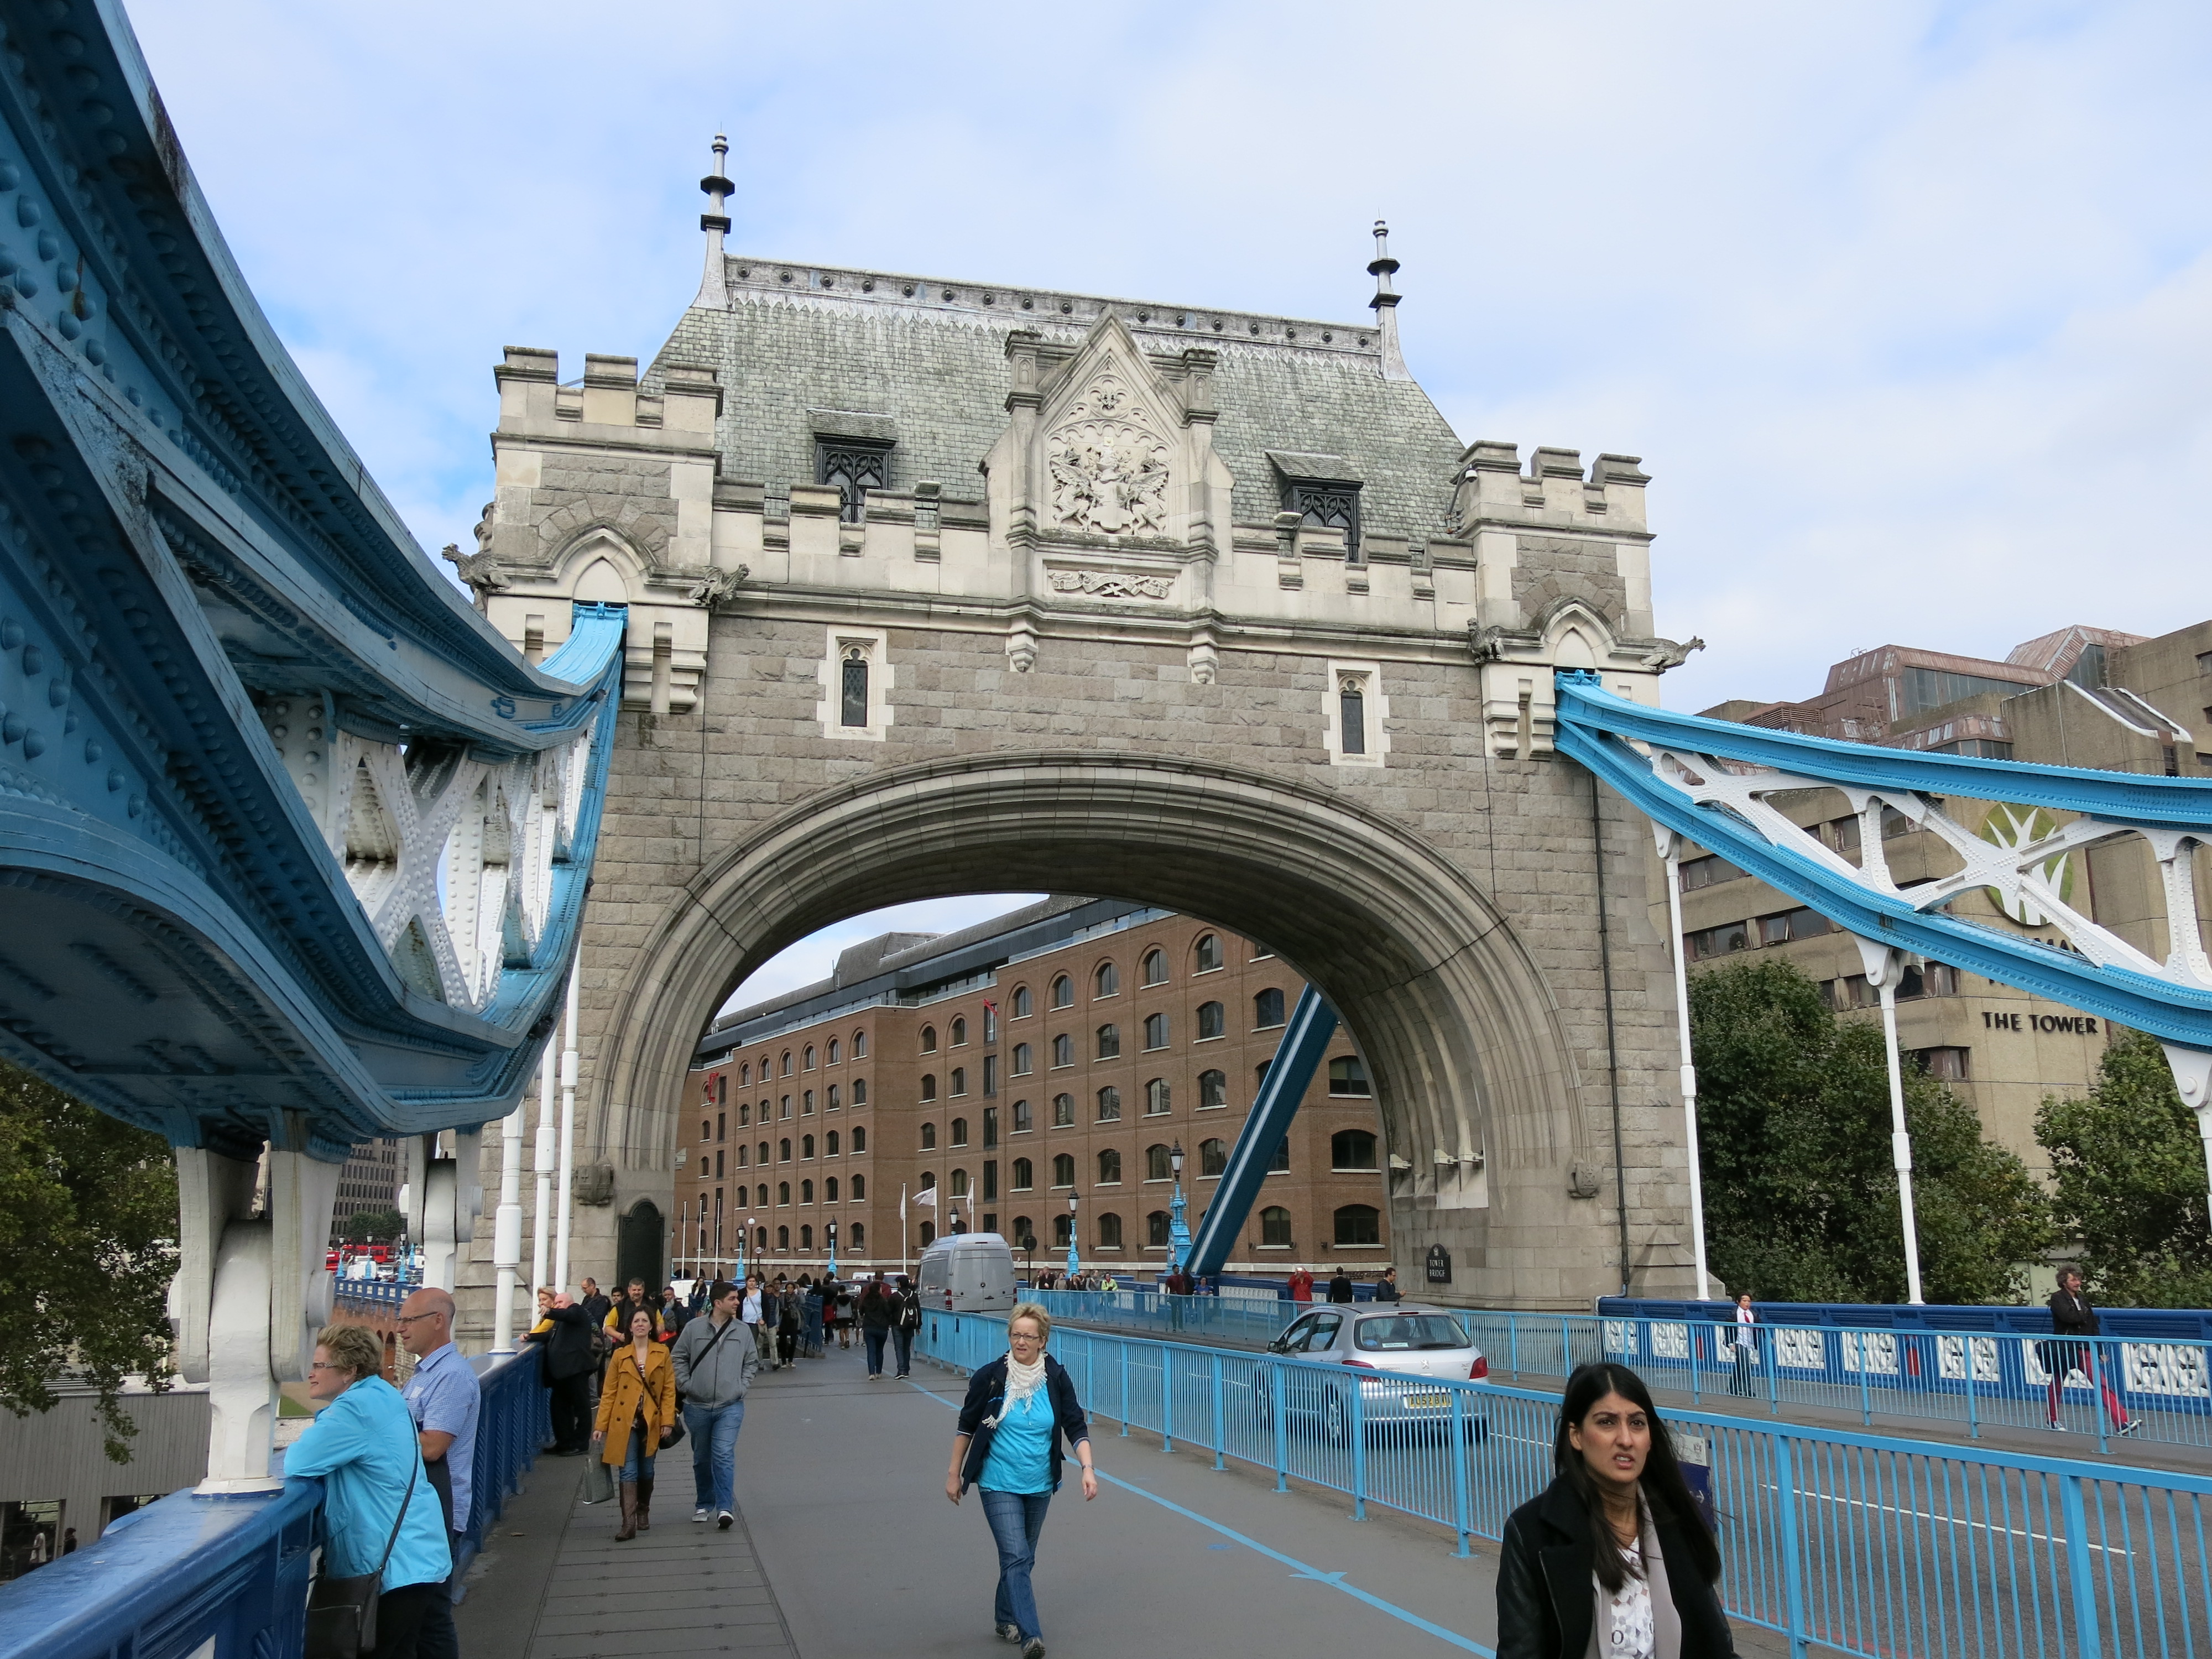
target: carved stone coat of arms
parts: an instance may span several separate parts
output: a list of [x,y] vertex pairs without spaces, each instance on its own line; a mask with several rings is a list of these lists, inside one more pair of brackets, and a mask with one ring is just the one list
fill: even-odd
[[1060,525],[1104,535],[1158,534],[1164,531],[1170,450],[1166,442],[1152,428],[1150,416],[1117,376],[1103,374],[1070,408],[1047,441],[1047,463],[1052,483],[1054,516]]

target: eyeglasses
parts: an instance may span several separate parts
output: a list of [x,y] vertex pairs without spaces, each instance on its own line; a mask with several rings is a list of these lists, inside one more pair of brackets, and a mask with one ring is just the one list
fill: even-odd
[[430,1310],[410,1316],[403,1315],[397,1317],[394,1323],[404,1326],[426,1319],[441,1317],[442,1314],[438,1310]]
[[353,1368],[331,1362],[313,1361],[309,1367],[310,1371],[332,1371],[350,1372]]

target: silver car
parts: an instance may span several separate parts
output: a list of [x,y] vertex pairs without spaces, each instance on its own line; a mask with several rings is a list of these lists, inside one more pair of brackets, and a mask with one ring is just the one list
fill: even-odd
[[[1349,1439],[1353,1419],[1352,1389],[1358,1389],[1359,1418],[1371,1432],[1402,1433],[1418,1426],[1447,1427],[1451,1420],[1453,1389],[1422,1384],[1423,1378],[1463,1382],[1487,1378],[1488,1364],[1453,1313],[1439,1307],[1403,1304],[1328,1304],[1302,1315],[1269,1345],[1268,1352],[1313,1364],[1283,1368],[1282,1397],[1289,1425],[1311,1428],[1334,1442]],[[1480,1441],[1487,1432],[1484,1416],[1471,1401],[1462,1407],[1468,1437]],[[1274,1390],[1267,1387],[1255,1398],[1263,1424],[1272,1421]],[[1318,1369],[1324,1364],[1376,1374],[1352,1379]]]

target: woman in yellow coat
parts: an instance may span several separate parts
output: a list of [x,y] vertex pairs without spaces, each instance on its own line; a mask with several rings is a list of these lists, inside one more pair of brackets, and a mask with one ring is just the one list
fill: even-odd
[[676,1422],[678,1393],[672,1362],[666,1348],[654,1340],[654,1322],[650,1310],[639,1308],[629,1319],[629,1341],[611,1357],[603,1379],[592,1446],[605,1464],[619,1467],[622,1520],[616,1540],[626,1541],[649,1527],[649,1507],[653,1487],[653,1462],[665,1431]]

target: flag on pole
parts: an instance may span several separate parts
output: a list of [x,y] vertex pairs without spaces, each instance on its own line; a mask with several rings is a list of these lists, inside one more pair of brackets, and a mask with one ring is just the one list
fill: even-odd
[[915,1205],[933,1207],[937,1205],[937,1188],[932,1188],[924,1190],[915,1196]]
[[907,1194],[905,1187],[902,1183],[899,1205],[899,1218],[902,1223],[907,1219]]

